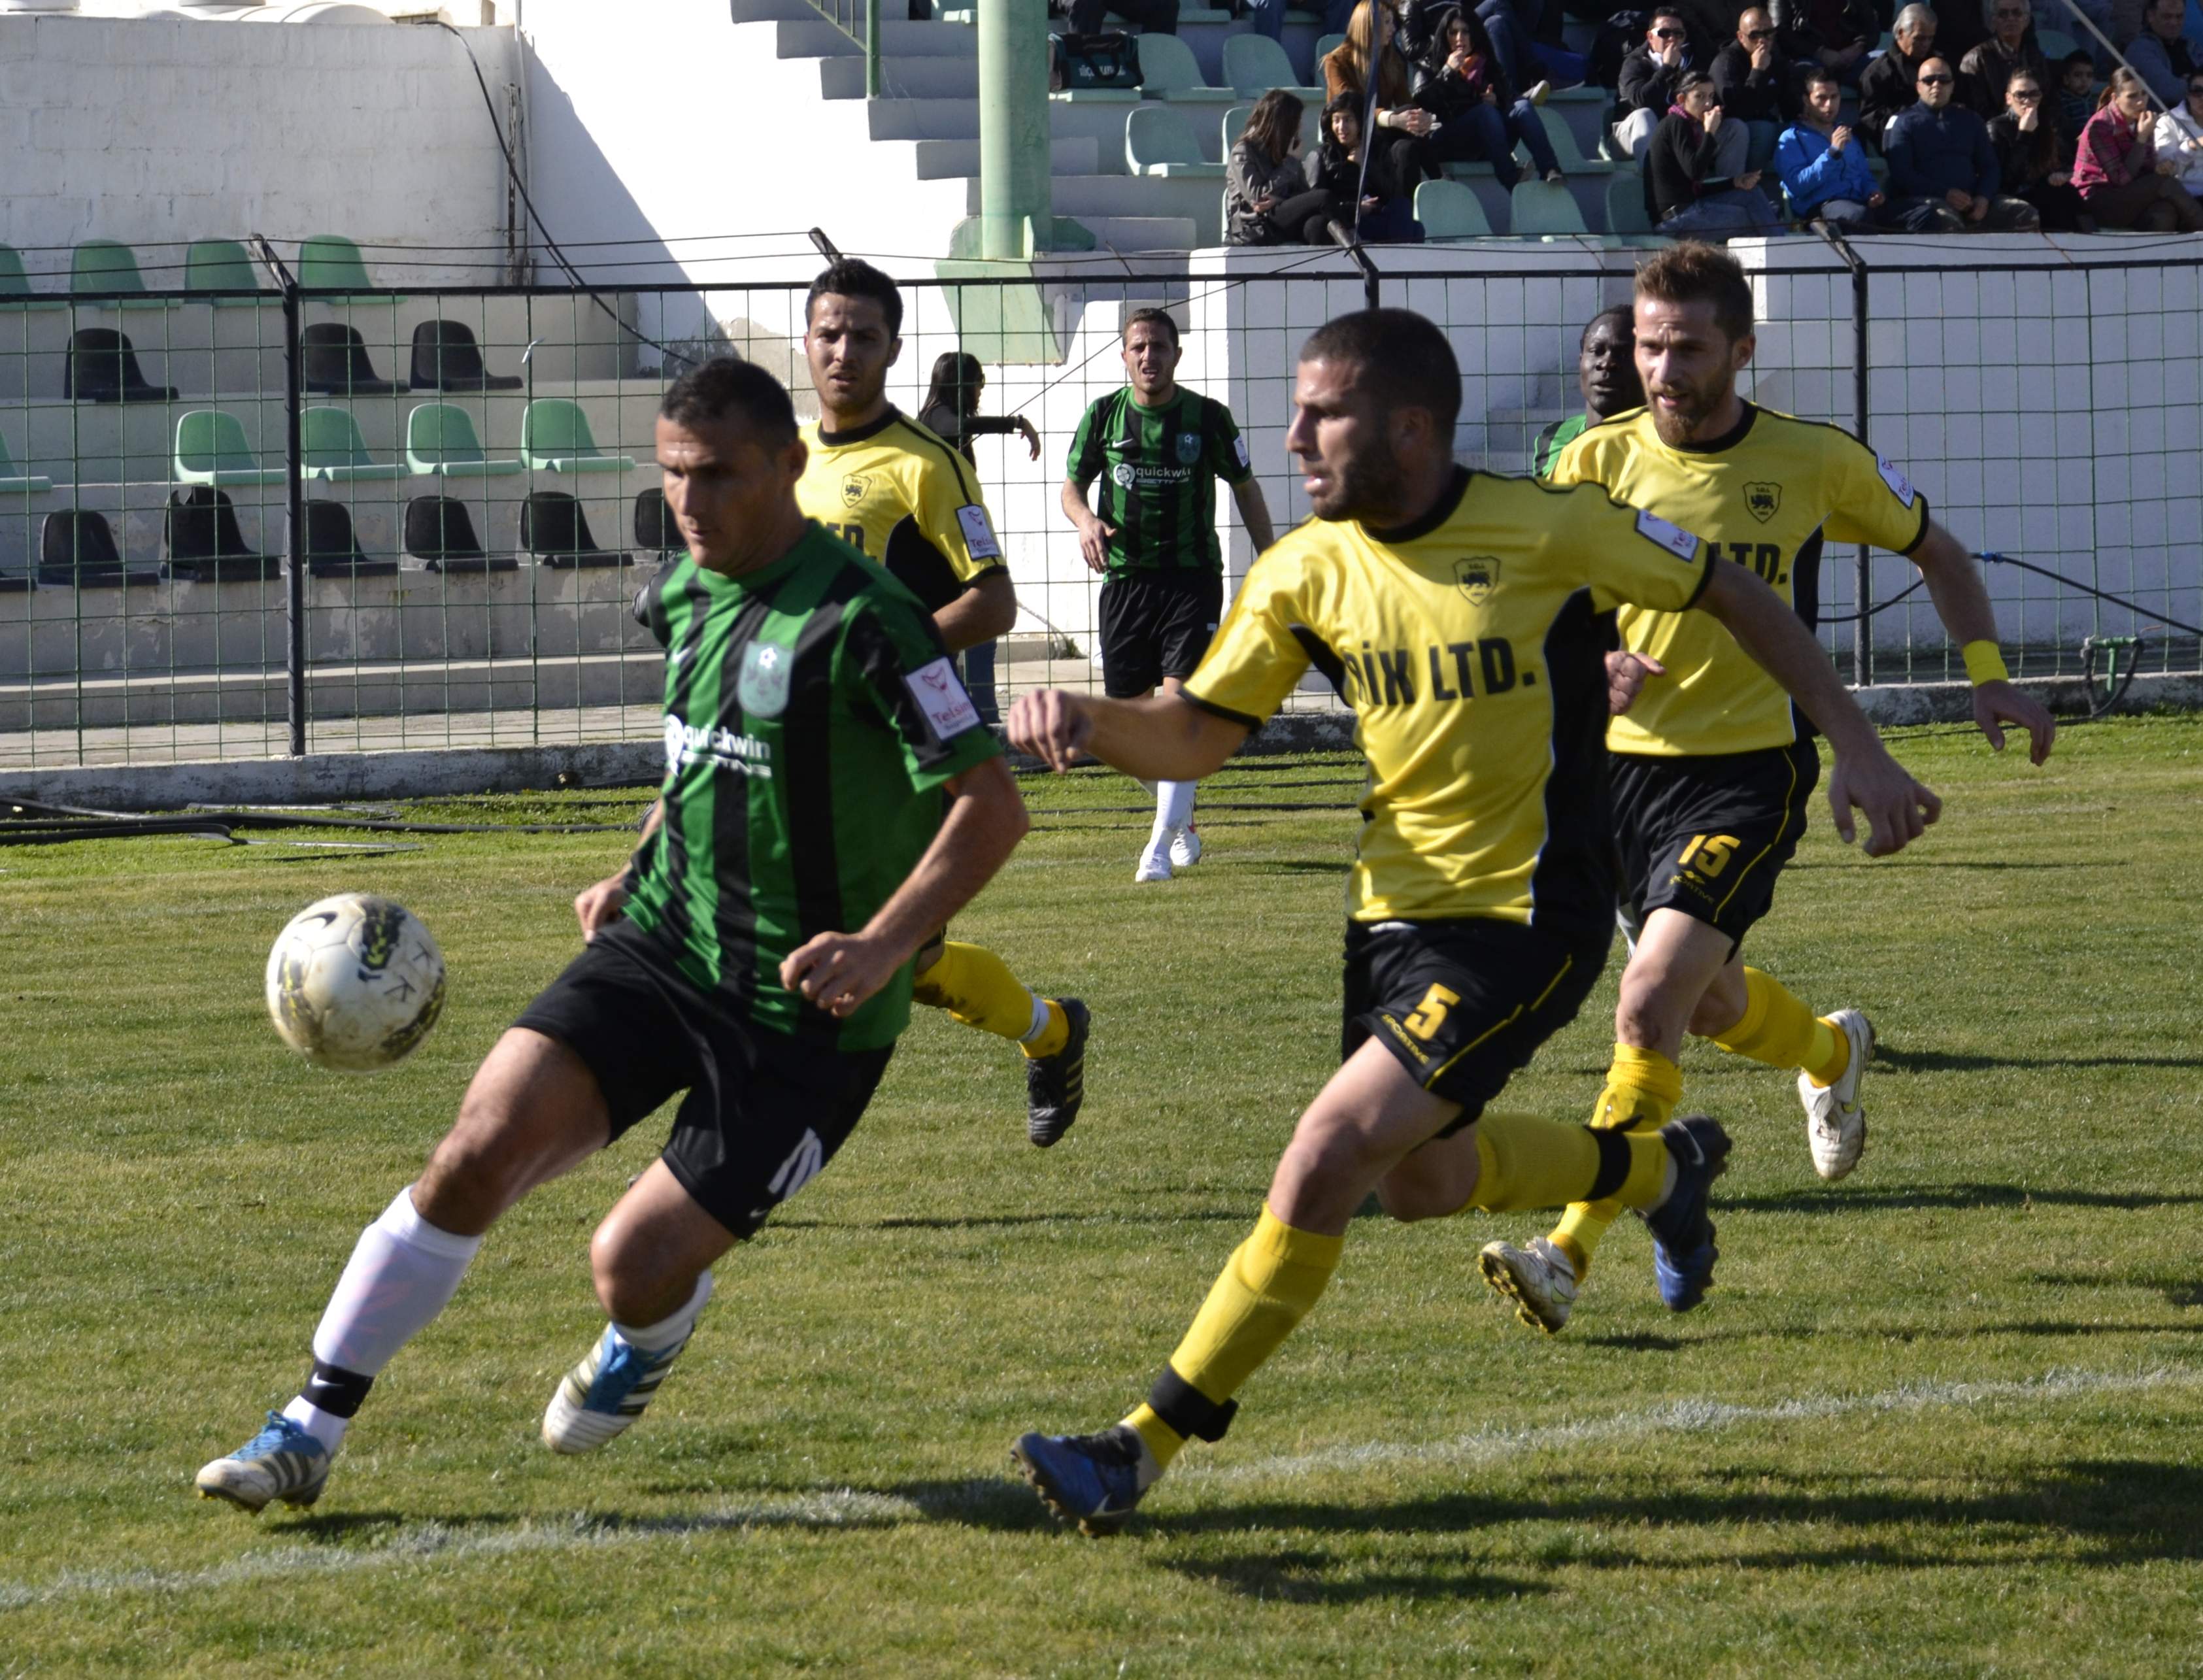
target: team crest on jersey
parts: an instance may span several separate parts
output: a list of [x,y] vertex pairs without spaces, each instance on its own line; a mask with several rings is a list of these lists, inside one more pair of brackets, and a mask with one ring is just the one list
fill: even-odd
[[1177,458],[1180,464],[1191,466],[1199,461],[1202,453],[1202,441],[1199,433],[1179,433],[1176,438],[1175,447]]
[[783,712],[788,702],[793,661],[792,651],[771,643],[753,642],[745,650],[738,680],[736,698],[745,713],[757,719],[776,719]]
[[1777,483],[1760,482],[1745,483],[1743,487],[1743,495],[1746,511],[1763,524],[1772,519],[1779,509],[1782,488]]
[[1499,585],[1501,562],[1494,557],[1478,556],[1458,559],[1453,564],[1457,585],[1473,606],[1482,606]]
[[858,507],[864,501],[867,490],[867,481],[862,475],[852,475],[845,476],[842,488],[842,495],[846,507],[852,509]]
[[1137,468],[1129,461],[1120,461],[1112,468],[1112,477],[1116,485],[1121,488],[1131,488],[1137,480]]

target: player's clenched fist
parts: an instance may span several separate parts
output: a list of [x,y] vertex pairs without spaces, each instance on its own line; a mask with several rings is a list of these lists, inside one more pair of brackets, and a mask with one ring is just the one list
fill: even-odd
[[1092,732],[1092,720],[1078,695],[1059,689],[1043,689],[1023,695],[1013,703],[1006,725],[1007,737],[1017,749],[1040,760],[1057,772],[1069,770],[1083,754]]

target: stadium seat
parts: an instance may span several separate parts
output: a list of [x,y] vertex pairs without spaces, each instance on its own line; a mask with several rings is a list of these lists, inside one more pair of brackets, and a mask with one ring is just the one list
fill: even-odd
[[628,471],[636,464],[632,457],[605,455],[595,443],[586,413],[576,403],[559,398],[530,402],[523,411],[522,458],[531,469],[568,474]]
[[512,571],[518,567],[515,554],[486,554],[474,530],[469,510],[464,502],[445,496],[421,496],[407,502],[404,527],[405,553],[424,562],[428,570],[458,573]]
[[1345,44],[1346,37],[1344,33],[1329,33],[1320,36],[1314,44],[1311,68],[1311,81],[1320,82],[1323,80],[1320,67],[1324,58],[1338,47]]
[[[219,239],[192,241],[186,251],[185,287],[187,292],[257,292],[264,289],[263,276],[252,263],[243,245],[235,240]],[[251,298],[227,296],[208,299],[216,306],[250,306],[256,301]]]
[[523,504],[520,517],[521,546],[546,565],[564,569],[618,566],[631,563],[625,552],[605,551],[596,547],[582,505],[576,497],[560,491],[532,492]]
[[2071,34],[2053,29],[2038,28],[2036,32],[2036,43],[2045,58],[2052,68],[2052,75],[2059,74],[2058,68],[2063,59],[2079,49],[2076,38]]
[[1255,98],[1275,88],[1297,89],[1302,85],[1283,45],[1258,32],[1226,36],[1223,41],[1221,62],[1222,80],[1242,98]]
[[187,411],[177,421],[174,467],[176,482],[191,485],[272,485],[287,482],[287,470],[282,467],[263,467],[252,453],[238,417],[224,410]]
[[1228,105],[1237,100],[1231,88],[1209,86],[1190,48],[1177,36],[1144,33],[1140,36],[1141,93],[1148,98],[1159,98],[1178,104]]
[[64,365],[64,395],[76,400],[105,403],[175,400],[179,393],[174,387],[152,384],[145,378],[128,336],[114,328],[80,328],[71,335]]
[[399,568],[395,558],[375,559],[359,549],[350,512],[339,501],[315,499],[304,504],[304,548],[308,575],[315,577],[372,577],[396,575]]
[[52,488],[51,478],[41,475],[17,474],[4,435],[0,435],[0,494],[42,494]]
[[42,525],[37,580],[42,583],[79,588],[128,587],[158,583],[160,575],[156,568],[131,569],[125,564],[107,518],[99,512],[71,507],[48,513]]
[[1655,234],[1645,201],[1643,177],[1634,169],[1616,169],[1609,178],[1605,188],[1605,207],[1608,233],[1634,243],[1664,244],[1666,240]]
[[164,512],[162,577],[204,582],[273,578],[280,573],[280,559],[253,553],[245,548],[231,500],[223,491],[204,485],[196,485],[173,492]]
[[655,487],[641,491],[635,500],[633,513],[634,536],[639,548],[662,555],[676,555],[686,552],[686,544],[671,514],[663,489]]
[[481,350],[471,329],[458,322],[439,319],[419,322],[413,334],[410,382],[414,388],[463,392],[505,391],[521,388],[523,382],[519,376],[494,376],[487,372]]
[[345,407],[326,405],[305,408],[301,415],[302,474],[305,479],[333,482],[397,480],[406,471],[399,463],[376,463],[370,454],[353,415]]
[[1585,156],[1573,130],[1562,113],[1548,106],[1540,106],[1536,109],[1564,173],[1576,175],[1609,173],[1615,166],[1608,160]]
[[343,323],[321,322],[305,326],[301,331],[301,383],[310,393],[343,396],[387,394],[405,392],[405,386],[378,376],[358,330]]
[[[1241,138],[1254,107],[1249,102],[1231,106],[1224,115],[1221,133],[1222,141],[1220,157],[1228,163],[1231,151]],[[1303,99],[1301,133],[1304,156],[1313,153],[1320,144],[1321,102]]]
[[1516,237],[1541,236],[1547,239],[1571,236],[1587,237],[1590,231],[1580,210],[1568,187],[1526,178],[1517,182],[1511,193],[1510,218],[1512,231]]
[[21,255],[13,245],[0,245],[0,311],[50,310],[64,308],[63,299],[32,292]]
[[351,295],[315,300],[337,304],[377,303],[394,305],[405,301],[399,294],[375,288],[357,244],[345,236],[325,234],[309,237],[301,243],[297,278],[300,287],[310,290],[341,290]]
[[166,308],[163,299],[144,296],[146,287],[133,252],[127,245],[111,240],[86,240],[73,250],[70,288],[72,295],[83,299],[94,293],[118,293],[126,295],[95,299],[93,306],[112,308]]
[[487,459],[467,412],[455,405],[423,404],[410,411],[407,427],[406,462],[410,471],[416,475],[439,475],[448,477],[487,477],[517,475],[525,470],[519,459]]
[[1125,157],[1129,174],[1193,179],[1224,179],[1226,165],[1203,160],[1196,133],[1184,113],[1166,106],[1152,104],[1134,108],[1126,114]]
[[1414,199],[1414,216],[1425,227],[1426,240],[1434,242],[1463,239],[1491,237],[1494,231],[1474,189],[1452,180],[1425,180],[1417,187]]

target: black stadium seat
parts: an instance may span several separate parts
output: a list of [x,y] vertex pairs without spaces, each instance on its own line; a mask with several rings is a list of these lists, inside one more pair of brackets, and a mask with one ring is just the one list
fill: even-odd
[[108,519],[97,511],[68,508],[47,514],[43,524],[37,577],[39,583],[81,588],[121,587],[157,583],[160,573],[154,568],[131,569],[126,566]]
[[416,389],[465,392],[508,391],[519,388],[523,382],[518,376],[493,376],[487,372],[477,342],[470,329],[461,322],[438,319],[419,322],[413,334],[410,380]]
[[686,553],[686,544],[670,512],[663,488],[653,488],[640,492],[635,500],[633,517],[634,538],[637,546],[644,551],[662,555]]
[[458,573],[512,571],[518,567],[517,555],[487,555],[475,532],[467,505],[455,498],[430,495],[414,498],[407,504],[405,523],[405,553],[424,562],[429,570]]
[[275,557],[255,553],[246,549],[230,498],[223,490],[196,484],[173,492],[164,512],[162,577],[204,582],[273,578],[280,573],[281,561]]
[[149,383],[143,374],[129,337],[116,329],[92,328],[80,329],[71,335],[64,368],[64,395],[74,399],[105,403],[176,400],[178,393],[174,387]]
[[378,377],[357,329],[341,323],[322,322],[305,326],[301,334],[301,381],[306,391],[334,395],[387,394],[405,391],[405,386]]
[[393,576],[399,570],[397,559],[373,559],[359,549],[349,511],[340,501],[316,499],[305,502],[305,552],[310,576],[355,577]]
[[546,565],[561,568],[619,566],[630,563],[626,553],[601,550],[596,547],[582,505],[576,498],[563,492],[545,491],[531,493],[522,506],[520,526],[521,545]]

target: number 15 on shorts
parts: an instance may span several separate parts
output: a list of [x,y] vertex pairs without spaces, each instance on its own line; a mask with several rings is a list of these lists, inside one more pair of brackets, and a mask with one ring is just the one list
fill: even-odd
[[1737,836],[1700,834],[1692,838],[1678,857],[1678,867],[1686,869],[1695,867],[1698,873],[1710,879],[1720,876],[1730,861],[1734,849],[1740,843]]

